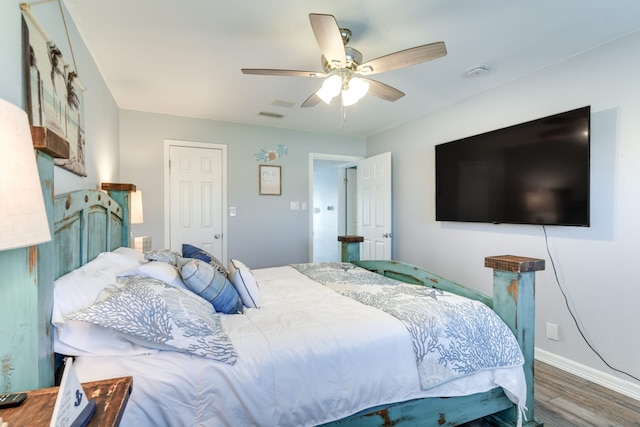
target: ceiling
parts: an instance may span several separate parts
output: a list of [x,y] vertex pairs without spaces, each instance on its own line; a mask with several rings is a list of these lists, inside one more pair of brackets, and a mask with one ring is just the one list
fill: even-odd
[[[63,0],[119,107],[126,109],[239,123],[366,137],[475,95],[639,30],[640,3],[636,0],[549,0],[527,1],[501,0],[401,0],[386,1],[337,0],[189,0]],[[354,106],[343,109],[335,100],[331,105],[321,103],[311,108],[300,108],[301,104],[321,86],[322,81],[315,78],[243,75],[240,68],[267,68],[321,71],[320,51],[309,22],[308,13],[334,14],[339,26],[352,30],[351,46],[361,51],[365,61],[396,51],[437,41],[445,41],[448,56],[400,70],[377,74],[372,78],[405,92],[406,96],[393,103],[368,95]],[[490,72],[473,77],[467,76],[467,71],[479,66],[485,66]],[[263,117],[260,112],[279,114],[282,118]]]

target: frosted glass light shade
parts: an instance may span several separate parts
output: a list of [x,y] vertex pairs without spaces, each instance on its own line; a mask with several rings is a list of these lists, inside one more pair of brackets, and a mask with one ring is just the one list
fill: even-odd
[[0,167],[0,250],[5,250],[34,245],[51,240],[51,236],[35,156],[29,124],[26,112],[14,105],[0,98]]
[[131,224],[142,224],[144,219],[143,218],[143,213],[142,192],[139,190],[130,193],[131,197],[131,213],[130,211],[131,219]]
[[322,87],[315,93],[327,104],[329,104],[333,98],[339,94],[342,87],[342,83],[341,78],[337,75],[333,75],[324,81]]
[[361,98],[365,96],[369,89],[369,83],[359,78],[352,78],[349,82],[348,90],[342,90],[342,101],[344,106],[350,106],[358,102]]

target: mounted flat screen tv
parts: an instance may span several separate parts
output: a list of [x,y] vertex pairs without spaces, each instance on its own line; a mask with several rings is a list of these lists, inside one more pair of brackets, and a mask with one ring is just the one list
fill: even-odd
[[573,110],[435,146],[436,196],[436,220],[441,221],[582,226],[589,226],[590,184],[590,106]]

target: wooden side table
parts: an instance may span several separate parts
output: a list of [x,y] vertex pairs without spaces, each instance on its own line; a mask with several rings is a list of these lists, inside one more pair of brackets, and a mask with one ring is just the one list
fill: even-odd
[[[91,382],[81,383],[88,399],[96,401],[96,410],[87,427],[118,427],[132,388],[133,377],[129,376]],[[51,387],[27,392],[28,398],[19,406],[0,410],[0,417],[12,427],[28,427],[49,426],[59,387]]]

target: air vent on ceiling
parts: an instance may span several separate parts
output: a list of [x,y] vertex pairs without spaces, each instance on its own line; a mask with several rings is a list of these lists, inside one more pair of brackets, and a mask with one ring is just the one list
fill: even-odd
[[295,104],[296,103],[288,101],[280,100],[273,100],[270,104],[274,106],[282,107],[287,108],[292,108]]
[[261,111],[261,112],[258,113],[259,116],[263,116],[265,117],[281,119],[284,118],[284,115],[277,113]]
[[489,72],[489,68],[485,66],[476,66],[464,72],[466,73],[464,74],[469,77],[476,77],[484,75],[488,73]]

